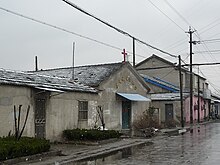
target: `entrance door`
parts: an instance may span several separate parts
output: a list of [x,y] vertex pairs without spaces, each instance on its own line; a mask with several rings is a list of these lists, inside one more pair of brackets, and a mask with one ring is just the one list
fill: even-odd
[[131,113],[131,101],[122,101],[122,129],[129,129],[130,127]]
[[168,121],[173,119],[173,104],[165,104],[165,120]]
[[46,116],[46,105],[45,107],[46,103],[46,99],[44,98],[36,98],[35,101],[35,137],[40,138],[45,138],[45,132]]

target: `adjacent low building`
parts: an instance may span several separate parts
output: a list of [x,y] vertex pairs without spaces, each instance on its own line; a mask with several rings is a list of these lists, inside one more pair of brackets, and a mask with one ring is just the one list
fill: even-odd
[[[160,115],[161,123],[165,123],[172,119],[180,123],[180,116],[181,112],[180,103],[180,85],[179,76],[180,78],[179,72],[178,65],[160,57],[156,55],[153,55],[136,65],[136,69],[141,75],[144,79],[146,83],[151,89],[150,95],[152,100],[152,105],[153,105],[160,110]],[[190,118],[192,115],[193,122],[197,122],[198,118],[202,121],[209,118],[210,114],[211,102],[211,93],[209,89],[208,90],[208,85],[205,78],[197,74],[193,73],[193,100],[192,113],[190,113],[190,99],[189,92],[190,82],[189,77],[190,79],[190,74],[187,68],[181,67],[182,84],[184,96],[183,110],[184,114],[184,121],[188,123],[190,122]],[[199,101],[199,107],[197,106]]]
[[30,106],[30,110],[25,130],[24,131],[24,136],[29,136],[34,137],[45,138],[53,140],[60,139],[62,135],[62,131],[65,129],[70,129],[78,127],[78,120],[76,120],[78,115],[78,108],[79,100],[87,100],[90,106],[89,107],[91,110],[96,108],[98,92],[97,90],[91,87],[84,85],[80,83],[76,83],[66,79],[55,77],[44,76],[32,73],[17,72],[8,70],[0,69],[0,113],[1,111],[0,120],[0,136],[7,136],[10,131],[13,135],[15,128],[14,119],[14,106],[16,107],[17,111],[16,115],[18,119],[18,107],[22,104],[21,119],[21,124],[20,129],[23,124],[27,109],[28,106]]

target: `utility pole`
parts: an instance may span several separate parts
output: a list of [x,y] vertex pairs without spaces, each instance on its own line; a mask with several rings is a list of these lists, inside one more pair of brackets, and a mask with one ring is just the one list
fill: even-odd
[[189,40],[190,46],[190,124],[193,124],[193,79],[192,64],[192,54],[193,56],[192,48],[192,44],[196,42],[193,42],[192,39],[192,33],[193,35],[194,31],[193,32],[190,26],[189,31],[190,32],[188,32],[190,36],[190,42]]
[[35,71],[38,71],[38,59],[36,55],[35,58]]
[[[198,123],[200,123],[200,78],[198,74],[198,104],[197,102],[198,106]],[[199,70],[199,69],[198,68],[198,70]]]
[[133,36],[133,67],[135,67],[135,38]]
[[183,114],[184,116],[183,111],[183,94],[182,85],[182,81],[181,66],[181,57],[179,54],[178,58],[179,56],[179,67],[178,65],[179,71],[179,78],[180,92],[180,101],[181,105],[180,103],[181,107],[180,105],[181,109],[181,125],[183,129],[184,127],[184,119]]

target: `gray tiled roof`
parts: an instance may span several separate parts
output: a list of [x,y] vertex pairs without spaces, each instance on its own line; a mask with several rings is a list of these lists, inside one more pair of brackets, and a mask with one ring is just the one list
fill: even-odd
[[[94,87],[98,86],[101,82],[108,78],[111,74],[118,70],[122,65],[121,61],[120,63],[101,64],[97,65],[92,65],[75,67],[74,70],[74,80],[77,81],[78,81],[89,86],[93,86]],[[55,69],[41,70],[34,73],[39,73],[42,75],[47,75],[53,77],[53,76],[57,77],[66,78],[70,79],[72,76],[72,72],[73,68],[72,67],[69,67],[65,68],[59,68]]]
[[97,92],[94,88],[90,87],[78,82],[72,82],[67,79],[42,75],[41,75],[34,73],[19,72],[15,71],[11,71],[3,69],[0,69],[0,84],[16,85],[23,86],[27,86],[36,88],[55,89],[65,91],[71,91],[86,92],[90,92],[95,93]]

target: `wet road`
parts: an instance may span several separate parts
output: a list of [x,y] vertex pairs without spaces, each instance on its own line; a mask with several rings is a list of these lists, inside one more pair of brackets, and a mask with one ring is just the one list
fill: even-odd
[[76,163],[82,165],[86,164],[97,165],[101,164],[110,165],[158,165],[165,164],[172,165],[183,164],[190,165],[188,164],[197,165],[220,165],[220,123],[212,123],[204,125],[200,125],[200,128],[196,127],[194,128],[192,133],[188,132],[183,135],[164,137],[158,137],[153,140],[155,144],[143,146],[138,148],[132,148],[116,154],[102,158],[87,162]]

